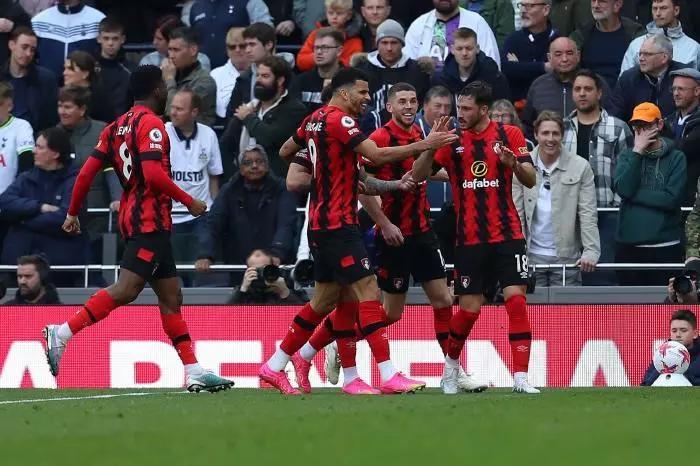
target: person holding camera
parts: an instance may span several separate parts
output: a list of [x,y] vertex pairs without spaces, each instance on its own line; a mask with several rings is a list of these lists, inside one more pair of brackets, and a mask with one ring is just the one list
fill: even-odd
[[261,249],[255,249],[246,260],[247,269],[244,274],[242,283],[227,304],[253,304],[286,305],[304,304],[304,300],[286,282],[276,261],[271,254]]

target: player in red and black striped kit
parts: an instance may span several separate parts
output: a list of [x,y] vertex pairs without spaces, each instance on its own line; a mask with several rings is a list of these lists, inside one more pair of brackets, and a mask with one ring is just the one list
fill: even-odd
[[509,322],[509,337],[513,359],[514,391],[524,393],[540,393],[527,380],[532,335],[526,309],[527,258],[521,223],[512,199],[512,178],[514,174],[524,186],[531,187],[535,184],[535,171],[521,130],[513,126],[499,124],[490,120],[489,113],[492,97],[490,85],[477,81],[468,85],[458,94],[457,103],[458,124],[461,130],[460,140],[451,146],[423,153],[413,165],[413,175],[416,181],[424,179],[433,171],[440,168],[446,169],[449,175],[457,217],[455,261],[455,294],[459,295],[460,311],[454,315],[450,323],[450,334],[443,378],[443,391],[447,394],[456,394],[460,353],[485,301],[484,293],[498,282],[503,289]]
[[141,66],[130,77],[130,90],[135,100],[133,108],[103,129],[91,157],[86,161],[77,178],[63,229],[70,234],[80,233],[80,225],[77,217],[94,178],[106,165],[113,167],[124,189],[119,209],[119,229],[126,243],[119,277],[116,283],[95,293],[85,304],[83,308],[61,325],[49,325],[44,330],[47,346],[47,357],[52,374],[58,375],[60,359],[68,341],[75,333],[107,317],[112,310],[135,300],[148,281],[158,297],[163,328],[171,340],[184,365],[187,376],[186,387],[191,391],[216,391],[232,387],[234,383],[203,369],[197,362],[186,324],[180,313],[182,294],[170,243],[171,219],[171,198],[184,204],[192,215],[199,216],[206,212],[206,203],[192,198],[171,180],[168,135],[158,115],[164,110],[167,93],[160,69],[154,66]]
[[[434,131],[424,140],[405,146],[385,148],[378,148],[374,142],[365,138],[360,131],[355,118],[363,113],[370,101],[368,77],[356,68],[345,68],[337,73],[332,82],[333,96],[329,104],[313,113],[304,120],[294,136],[285,143],[279,152],[282,157],[289,158],[305,146],[308,150],[313,168],[313,179],[309,215],[309,241],[314,259],[315,291],[312,301],[301,309],[290,326],[290,330],[275,353],[260,369],[260,378],[287,394],[299,394],[291,386],[283,370],[292,356],[303,346],[326,315],[332,311],[344,286],[351,288],[359,303],[359,321],[366,339],[378,364],[382,380],[381,391],[387,393],[414,391],[425,385],[408,379],[396,370],[391,363],[386,335],[387,315],[378,299],[379,292],[360,233],[357,215],[358,187],[360,180],[360,154],[372,162],[391,162],[454,142],[457,138],[447,132]],[[349,328],[340,330],[352,331],[351,322]]]

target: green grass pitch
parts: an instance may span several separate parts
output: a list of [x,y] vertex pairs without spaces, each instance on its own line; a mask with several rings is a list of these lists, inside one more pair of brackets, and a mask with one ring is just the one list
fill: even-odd
[[350,397],[341,395],[338,390],[318,390],[310,396],[284,397],[270,390],[236,389],[215,394],[188,394],[149,390],[151,395],[10,404],[6,401],[132,393],[139,390],[0,390],[0,464],[7,465],[281,465],[417,465],[540,466],[663,465],[697,456],[696,433],[700,402],[699,389],[635,389],[545,389],[540,396],[516,395],[504,390],[490,390],[482,394],[466,394],[448,397],[435,390],[403,396]]

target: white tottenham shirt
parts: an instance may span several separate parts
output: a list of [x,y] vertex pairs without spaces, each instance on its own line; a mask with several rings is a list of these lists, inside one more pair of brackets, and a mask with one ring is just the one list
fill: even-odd
[[[168,121],[165,126],[170,139],[171,147],[170,157],[172,178],[178,186],[194,198],[203,200],[210,209],[213,202],[210,191],[210,175],[217,176],[223,174],[222,161],[217,137],[214,131],[209,127],[200,123],[196,123],[195,130],[190,138],[186,137]],[[184,223],[195,219],[191,214],[173,214],[172,219],[174,224]],[[181,203],[173,201],[173,210],[181,210],[186,209]]]
[[[557,257],[555,238],[555,233],[553,228],[552,219],[551,192],[553,186],[551,186],[551,175],[558,165],[558,161],[546,168],[538,157],[537,162],[538,175],[543,178],[539,190],[536,208],[533,216],[529,252],[539,255]],[[546,189],[548,185],[550,189]]]
[[4,192],[12,183],[15,179],[17,175],[19,157],[22,153],[33,150],[34,144],[33,129],[28,121],[11,116],[0,128],[0,193]]

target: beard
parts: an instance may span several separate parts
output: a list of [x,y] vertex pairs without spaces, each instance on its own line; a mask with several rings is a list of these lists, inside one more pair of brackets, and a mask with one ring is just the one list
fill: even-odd
[[443,2],[439,2],[435,7],[435,8],[438,13],[445,14],[449,14],[454,12],[455,10],[455,6],[450,0],[450,5],[448,6],[443,5]]
[[36,299],[40,294],[41,292],[41,287],[40,287],[36,289],[31,289],[27,287],[20,287],[20,295],[27,301],[32,301]]
[[275,87],[269,87],[262,85],[255,85],[254,90],[254,97],[262,101],[268,101],[275,97],[277,90]]

